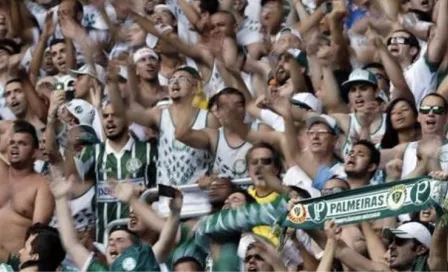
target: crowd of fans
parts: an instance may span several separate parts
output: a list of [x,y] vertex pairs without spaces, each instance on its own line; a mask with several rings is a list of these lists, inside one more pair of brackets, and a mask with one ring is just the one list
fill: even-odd
[[323,229],[288,229],[284,238],[270,225],[257,225],[234,233],[211,235],[204,244],[199,228],[207,217],[224,211],[272,203],[282,199],[289,210],[300,201],[336,194],[342,196],[351,190],[430,175],[437,180],[448,180],[448,0],[16,0],[0,0],[0,271],[437,271],[448,271],[448,226],[442,224],[434,206],[418,212],[348,225],[339,225],[333,220],[327,220]]

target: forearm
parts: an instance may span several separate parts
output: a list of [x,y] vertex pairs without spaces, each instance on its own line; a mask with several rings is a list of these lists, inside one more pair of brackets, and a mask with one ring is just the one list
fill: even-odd
[[386,264],[374,262],[367,258],[361,255],[357,252],[345,245],[339,245],[336,251],[336,255],[335,256],[345,264],[353,269],[357,271],[390,271],[390,268]]
[[301,0],[295,0],[294,3],[294,7],[297,14],[299,18],[299,21],[303,21],[307,19],[309,15],[302,3]]
[[298,143],[297,138],[297,132],[292,118],[292,114],[289,116],[285,116],[284,119],[285,127],[284,138],[282,142],[282,152],[284,155],[288,168],[295,166],[297,163],[295,159],[295,155],[299,153],[300,153],[301,149]]
[[443,227],[440,221],[437,224],[431,240],[431,246],[429,252],[428,264],[431,271],[447,271],[448,267],[447,262],[447,247],[448,227]]
[[37,116],[41,121],[45,123],[47,118],[48,108],[42,98],[40,97],[31,83],[27,78],[25,74],[22,75],[23,80],[24,81],[22,81],[27,100],[29,102],[29,106],[32,112],[37,115]]
[[339,68],[346,68],[350,67],[350,62],[349,57],[350,59],[349,47],[343,33],[343,21],[335,21],[334,19],[330,19],[329,21],[329,25],[331,34],[331,42],[332,44],[337,45],[336,56],[336,62]]
[[47,36],[41,35],[32,55],[32,59],[31,61],[29,73],[31,81],[33,86],[35,86],[37,82],[37,80],[40,74],[40,69],[44,55],[45,50],[48,38]]
[[22,30],[26,29],[25,28],[21,14],[20,5],[20,1],[12,0],[9,1],[9,2],[11,22],[11,27],[10,31],[12,37],[16,37],[21,35],[22,34],[23,34]]
[[367,249],[371,260],[375,262],[383,262],[386,251],[386,250],[381,240],[377,235],[373,229],[369,222],[362,222],[361,225],[362,231],[366,240]]
[[322,68],[323,78],[323,83],[322,90],[324,95],[322,99],[323,104],[329,113],[336,113],[345,112],[347,107],[344,103],[341,98],[340,90],[332,69],[328,66]]
[[444,54],[446,51],[446,47],[448,36],[447,30],[448,20],[448,0],[441,0],[439,7],[439,12],[437,20],[437,25],[434,37],[428,44],[428,50],[427,54],[429,62],[432,64],[439,65],[443,58]]
[[180,219],[180,213],[175,212],[177,213],[171,214],[168,218],[159,237],[159,239],[153,248],[156,259],[158,263],[163,263],[168,256],[171,251],[175,246],[176,242],[176,237],[179,229]]
[[118,81],[115,79],[109,79],[108,82],[108,90],[111,102],[114,107],[114,108],[117,113],[121,113],[125,116],[126,108],[123,99],[122,99],[118,85]]
[[322,258],[316,271],[332,271],[333,261],[334,261],[335,253],[337,247],[337,243],[338,242],[333,239],[327,239],[327,243],[325,247],[324,252],[323,258]]
[[[180,7],[187,18],[191,24],[197,28],[197,25],[200,20],[200,16],[192,6],[184,0],[177,0],[177,2]],[[198,29],[198,30],[200,33],[202,29]]]
[[49,155],[50,161],[50,162],[54,162],[58,159],[60,158],[59,148],[56,139],[56,132],[55,127],[56,117],[51,115],[48,117],[46,129],[44,134],[45,142],[45,147]]
[[301,35],[304,35],[310,30],[319,24],[321,20],[325,17],[324,7],[325,3],[319,6],[312,14],[305,18],[300,22],[298,24],[296,27]]
[[66,50],[66,61],[68,69],[75,69],[76,65],[76,50],[71,39],[66,38],[65,40]]

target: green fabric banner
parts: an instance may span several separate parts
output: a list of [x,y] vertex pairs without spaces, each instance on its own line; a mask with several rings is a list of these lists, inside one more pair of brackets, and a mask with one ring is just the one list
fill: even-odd
[[440,207],[445,199],[447,188],[447,183],[427,177],[420,177],[413,179],[393,182],[374,186],[369,186],[332,195],[306,200],[295,205],[279,222],[281,226],[302,229],[308,229],[323,228],[324,222],[333,218],[338,225],[352,224],[364,221],[389,217],[412,212],[416,212],[433,206]]

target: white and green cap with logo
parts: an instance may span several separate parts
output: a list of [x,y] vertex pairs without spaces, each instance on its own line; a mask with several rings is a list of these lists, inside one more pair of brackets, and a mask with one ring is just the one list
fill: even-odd
[[320,115],[313,115],[307,119],[306,124],[307,129],[310,129],[314,124],[319,123],[326,125],[331,131],[334,135],[339,135],[339,133],[340,131],[336,120],[328,115],[322,114]]
[[95,114],[95,108],[89,103],[84,100],[80,99],[74,99],[67,103],[66,106],[67,110],[76,118],[78,119],[80,125],[83,125],[92,126],[94,120]]
[[349,90],[352,85],[357,84],[363,83],[366,84],[373,86],[377,89],[377,81],[375,75],[371,72],[367,70],[363,69],[356,69],[351,72],[351,73],[348,80],[346,81],[342,84],[342,88],[346,90]]

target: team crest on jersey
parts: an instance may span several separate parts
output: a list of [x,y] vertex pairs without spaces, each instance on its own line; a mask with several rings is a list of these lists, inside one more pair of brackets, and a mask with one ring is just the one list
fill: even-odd
[[122,268],[126,271],[131,271],[135,269],[137,264],[135,259],[131,257],[127,257],[129,258],[124,259],[122,263]]
[[172,143],[173,148],[178,151],[180,151],[185,150],[187,146],[183,143],[177,140],[174,140]]
[[141,161],[137,158],[132,158],[128,160],[126,164],[126,170],[130,173],[132,174],[138,172],[139,170],[142,166],[143,165]]
[[238,159],[240,160],[236,160],[233,165],[233,171],[237,174],[242,174],[246,171],[247,167],[246,160],[242,159]]
[[444,163],[448,162],[448,151],[442,151],[439,158],[441,162],[446,162]]

